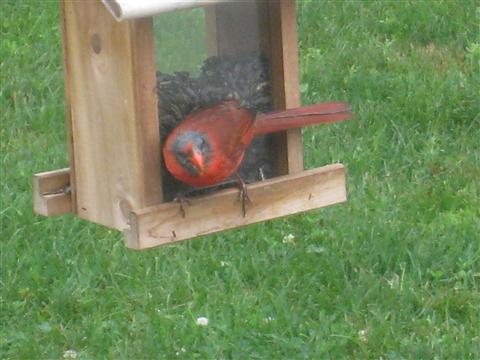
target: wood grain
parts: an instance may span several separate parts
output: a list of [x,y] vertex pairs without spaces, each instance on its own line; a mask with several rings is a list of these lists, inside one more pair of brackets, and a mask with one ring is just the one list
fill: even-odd
[[159,135],[155,83],[155,72],[153,30],[152,18],[117,23],[100,1],[64,1],[62,5],[64,50],[66,74],[67,109],[71,129],[73,180],[75,187],[75,209],[79,217],[114,228],[120,229],[125,228],[128,214],[132,210],[159,203],[161,198]]
[[33,180],[33,206],[35,214],[46,216],[52,216],[64,214],[72,212],[72,199],[70,191],[70,169],[64,169],[40,173],[34,175]]
[[310,170],[297,174],[283,176],[248,186],[249,195],[252,201],[248,206],[246,218],[242,216],[241,205],[238,201],[238,189],[224,190],[209,196],[194,198],[186,208],[186,217],[182,218],[178,203],[166,203],[158,206],[132,211],[130,215],[129,226],[125,231],[127,247],[138,249],[142,249],[171,243],[177,241],[225,230],[314,209],[346,201],[345,175],[343,164],[333,164],[321,168]]

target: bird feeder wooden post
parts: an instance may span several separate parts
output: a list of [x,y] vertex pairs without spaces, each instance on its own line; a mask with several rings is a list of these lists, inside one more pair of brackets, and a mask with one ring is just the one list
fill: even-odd
[[[248,185],[251,202],[248,207],[247,216],[243,217],[237,200],[238,190],[233,188],[193,198],[187,208],[186,218],[181,216],[177,202],[163,202],[161,174],[162,160],[157,106],[155,49],[153,17],[147,17],[117,21],[101,1],[60,1],[64,56],[68,141],[70,156],[70,168],[34,175],[34,211],[45,216],[73,213],[81,218],[124,232],[127,246],[136,249],[143,249],[322,207],[346,201],[344,165],[335,164],[304,171],[301,135],[301,130],[291,130],[276,135],[274,147],[277,172],[280,176]],[[270,62],[272,102],[275,110],[300,106],[295,1],[283,0],[240,2],[219,0],[205,7],[205,13],[208,54],[222,56],[237,56],[255,51],[266,53]],[[121,10],[114,1],[105,1],[113,13],[121,17]]]

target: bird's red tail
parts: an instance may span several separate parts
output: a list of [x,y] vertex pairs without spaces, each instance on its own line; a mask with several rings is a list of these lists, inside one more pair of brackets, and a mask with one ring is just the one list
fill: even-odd
[[353,116],[347,103],[340,102],[324,103],[296,108],[283,111],[257,115],[255,122],[255,135],[264,134],[312,125],[328,123],[346,120]]

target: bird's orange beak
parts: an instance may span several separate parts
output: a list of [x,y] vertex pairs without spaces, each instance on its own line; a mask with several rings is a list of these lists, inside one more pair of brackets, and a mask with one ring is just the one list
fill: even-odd
[[199,174],[203,174],[204,171],[205,161],[203,154],[200,152],[194,150],[196,149],[193,149],[191,157],[191,162],[195,167],[198,170]]

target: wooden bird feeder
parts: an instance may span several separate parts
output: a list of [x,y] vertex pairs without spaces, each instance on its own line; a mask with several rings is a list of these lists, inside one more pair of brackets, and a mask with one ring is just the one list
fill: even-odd
[[[193,198],[186,208],[186,218],[181,217],[178,202],[163,202],[161,149],[156,87],[156,69],[162,58],[156,58],[154,19],[151,12],[177,10],[178,1],[61,1],[61,10],[70,168],[35,174],[33,184],[34,209],[37,214],[48,216],[71,213],[81,218],[124,232],[127,246],[134,249],[143,249],[327,206],[346,201],[345,172],[342,164],[333,164],[310,170],[304,170],[301,131],[293,130],[276,134],[273,145],[276,177],[247,185],[251,200],[244,218],[238,200],[238,189],[230,188]],[[290,0],[250,1],[245,2],[192,0],[180,3],[183,7],[194,6],[198,8],[180,11],[202,11],[205,21],[206,55],[241,56],[255,51],[264,53],[269,60],[272,107],[278,110],[300,106],[295,2]],[[159,5],[142,7],[146,3]],[[164,14],[154,16],[160,20]],[[177,46],[183,46],[180,39]]]

